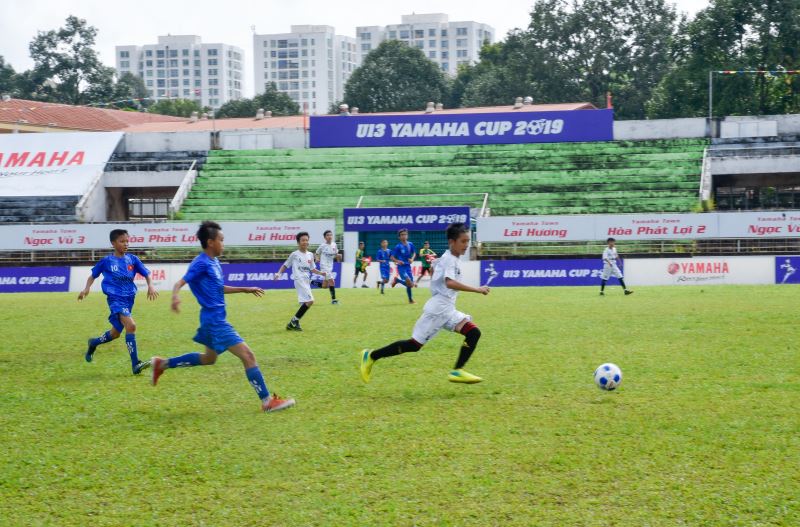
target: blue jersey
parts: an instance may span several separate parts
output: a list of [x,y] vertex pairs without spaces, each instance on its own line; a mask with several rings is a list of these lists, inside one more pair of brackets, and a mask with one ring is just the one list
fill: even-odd
[[409,265],[411,257],[415,255],[416,251],[415,247],[412,242],[407,242],[407,244],[398,243],[395,247],[392,252],[392,256],[396,259],[401,261],[404,267]]
[[134,297],[137,292],[137,288],[134,279],[137,273],[143,276],[149,275],[149,271],[136,256],[129,254],[125,254],[121,257],[116,257],[113,253],[101,259],[91,270],[92,277],[96,279],[103,274],[102,289],[103,293],[110,297]]
[[392,253],[389,249],[383,250],[385,249],[379,249],[376,256],[376,260],[380,261],[380,270],[386,270],[390,269],[390,258]]
[[223,273],[218,259],[209,257],[206,253],[200,253],[191,263],[183,279],[187,284],[201,306],[200,319],[201,325],[209,323],[224,321],[226,316]]

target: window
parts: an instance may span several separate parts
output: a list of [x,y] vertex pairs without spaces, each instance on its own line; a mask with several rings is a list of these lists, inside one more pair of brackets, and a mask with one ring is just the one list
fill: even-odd
[[457,47],[466,47],[467,45],[467,39],[457,39],[456,43]]
[[128,65],[130,64],[129,61],[125,60],[124,61],[120,61],[120,67],[123,68],[127,68],[131,67]]
[[449,71],[449,63],[447,62],[443,62],[441,65],[442,70],[445,71]]
[[145,52],[145,56],[148,57],[152,57],[152,50],[146,50]]
[[456,34],[458,36],[465,36],[469,33],[467,33],[467,28],[465,27],[459,27],[458,29],[457,27]]
[[182,71],[183,75],[188,77],[190,74],[190,70],[188,69],[183,69]]
[[285,49],[288,48],[288,41],[286,40],[278,40],[277,43],[278,44],[277,47],[281,49]]
[[214,69],[208,69],[208,75],[211,76],[216,76],[218,75],[218,71],[215,67]]
[[190,96],[190,89],[184,89],[183,92],[184,97],[187,98]]
[[181,55],[184,57],[188,57],[189,55],[189,50],[187,49],[182,49],[181,51]]
[[189,66],[190,64],[190,63],[189,59],[183,59],[182,62],[182,66]]
[[219,81],[218,79],[209,79],[208,83],[210,87],[211,86],[217,86]]
[[120,58],[129,58],[130,56],[128,51],[120,51]]
[[362,43],[361,46],[362,51],[370,51],[371,49],[371,44],[369,43]]
[[434,28],[430,28],[428,31],[428,36],[431,37],[435,37],[436,35],[436,29]]
[[166,63],[165,60],[157,60],[156,63],[157,67],[160,68],[164,68]]
[[169,62],[169,66],[172,68],[174,68],[178,67],[178,60],[176,59],[171,59]]
[[146,60],[146,66],[148,67],[152,67],[153,65],[153,61],[151,60]]
[[466,50],[457,50],[457,57],[460,58],[466,58],[468,55],[468,51]]
[[216,49],[209,49],[207,53],[208,56],[217,56],[218,54],[218,50]]
[[201,60],[197,59],[193,61],[194,67],[201,67]]
[[421,49],[424,47],[424,41],[420,40],[416,41],[415,42],[415,47]]
[[435,59],[437,58],[437,54],[436,51],[429,51],[428,55],[430,59]]
[[195,71],[194,69],[194,76],[199,77],[201,76],[201,71],[200,69],[196,69]]
[[146,86],[149,87],[153,87],[153,81],[151,80],[147,80],[146,82]]
[[165,96],[165,90],[163,89],[158,89],[157,92],[159,97],[161,97]]
[[182,84],[184,86],[190,86],[190,79],[183,79]]
[[448,59],[449,57],[449,52],[447,51],[442,51],[441,54],[441,58],[444,59]]
[[195,57],[199,57],[200,55],[200,50],[196,50],[198,49],[194,50],[193,55]]
[[153,75],[153,70],[147,70],[146,72],[146,76],[148,77],[152,77]]
[[308,44],[308,39],[303,38],[302,40],[301,38],[301,45],[302,47],[306,47]]
[[208,61],[208,65],[210,66],[214,66],[218,65],[218,62],[216,58],[213,59],[209,58]]
[[442,40],[441,43],[441,48],[448,48],[449,46],[449,41],[447,40]]
[[201,81],[200,79],[196,79],[194,82],[194,86],[196,87],[200,87],[201,85]]
[[448,30],[446,29],[442,29],[441,32],[441,36],[443,37],[447,37],[448,35]]
[[163,79],[158,79],[157,81],[157,85],[160,89],[161,88],[166,86],[166,81]]
[[437,42],[436,40],[429,40],[428,42],[428,46],[435,49]]
[[170,49],[172,50],[169,50],[169,56],[170,58],[177,57],[178,55],[178,50],[174,49]]
[[179,80],[177,79],[170,79],[170,87],[178,87],[179,85]]
[[159,58],[164,58],[165,56],[165,51],[163,50],[157,50],[156,53],[156,57]]
[[399,34],[401,39],[408,39],[410,38],[410,34],[409,30],[400,30]]
[[165,70],[161,69],[160,69],[156,71],[156,76],[159,77],[165,77],[166,75],[166,74]]
[[169,72],[170,77],[177,77],[179,74],[179,70],[177,69],[170,69]]
[[423,38],[425,37],[425,33],[424,30],[415,30],[414,33],[414,38],[419,39]]
[[[359,35],[362,40],[371,40],[371,33],[369,32],[364,32]],[[341,43],[344,44],[344,43],[345,42]]]
[[391,31],[389,31],[389,39],[396,39],[397,37],[397,31],[393,30]]

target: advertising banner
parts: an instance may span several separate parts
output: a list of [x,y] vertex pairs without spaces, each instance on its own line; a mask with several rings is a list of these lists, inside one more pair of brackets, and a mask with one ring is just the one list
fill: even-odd
[[70,283],[70,267],[0,267],[0,293],[35,292],[68,292]]
[[621,240],[661,240],[678,239],[800,237],[800,212],[779,211],[763,213],[744,212],[691,214],[645,214],[546,216],[514,216],[477,218],[477,240],[483,242],[539,242],[604,240],[611,237]]
[[[222,268],[225,285],[241,287],[260,287],[264,289],[294,289],[294,284],[290,269],[281,274],[277,280],[275,278],[282,264],[278,263],[256,263],[254,264],[223,264]],[[334,277],[336,288],[341,287],[341,264],[335,261],[332,273]]]
[[775,280],[775,257],[695,257],[697,258],[633,259],[627,261],[626,282],[630,285],[698,285],[739,284],[773,284]]
[[775,284],[800,284],[800,273],[797,272],[800,270],[800,256],[779,256],[775,258]]
[[[542,260],[485,260],[480,262],[480,284],[492,287],[525,286],[599,286],[603,267],[602,261],[598,259],[564,259]],[[609,284],[618,283],[617,279],[611,278]]]
[[344,231],[349,232],[378,231],[392,231],[405,228],[411,231],[427,230],[425,231],[445,230],[450,223],[470,223],[470,209],[466,206],[454,206],[451,207],[376,208],[343,208],[344,222]]
[[[129,233],[131,251],[141,248],[200,246],[195,234],[200,223],[147,223],[32,225],[0,225],[0,250],[54,250],[77,249],[110,249],[109,234],[112,229],[126,229]],[[335,230],[334,220],[298,220],[287,221],[220,222],[225,235],[225,244],[229,246],[294,246],[297,232],[308,231],[312,245],[324,241],[324,230]]]
[[93,179],[101,173],[123,135],[119,132],[80,132],[76,133],[42,133],[0,134],[0,195],[5,197],[14,196],[74,196],[84,194]]
[[310,118],[310,144],[311,148],[332,147],[411,146],[541,143],[566,142],[613,141],[613,109],[541,112],[448,114],[316,116]]

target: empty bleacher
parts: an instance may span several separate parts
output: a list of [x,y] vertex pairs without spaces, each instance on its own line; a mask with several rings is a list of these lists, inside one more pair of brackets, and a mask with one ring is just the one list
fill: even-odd
[[702,156],[708,140],[673,140],[511,145],[239,151],[216,151],[211,153],[181,211],[183,219],[212,218],[238,220],[265,219],[334,218],[341,222],[341,208],[355,206],[360,196],[367,196],[363,206],[448,205],[459,199],[436,196],[451,193],[488,193],[492,215],[519,215],[659,212],[689,212],[697,205]]
[[55,223],[76,221],[76,205],[82,196],[31,196],[27,197],[3,196],[0,200],[0,223],[19,223],[42,222]]
[[105,168],[106,172],[125,171],[156,172],[189,170],[194,162],[195,169],[201,169],[205,163],[208,153],[207,151],[169,151],[165,152],[120,152],[113,154]]

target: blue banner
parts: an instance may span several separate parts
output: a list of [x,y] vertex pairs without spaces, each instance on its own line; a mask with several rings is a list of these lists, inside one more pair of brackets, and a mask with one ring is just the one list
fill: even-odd
[[69,291],[70,267],[0,267],[0,293],[29,292],[65,292]]
[[343,209],[344,221],[344,231],[349,232],[378,231],[391,231],[405,228],[411,231],[426,231],[445,230],[450,223],[470,223],[469,207],[461,206],[459,207],[424,207],[402,208],[347,208]]
[[[484,260],[480,262],[481,284],[493,287],[522,286],[599,286],[603,267],[602,259],[564,259],[542,260]],[[612,277],[608,283],[615,284],[619,281]],[[624,270],[620,265],[620,271]]]
[[314,148],[335,147],[422,146],[484,144],[507,144],[606,141],[613,141],[613,109],[540,112],[522,112],[454,114],[312,116],[310,123],[310,146]]
[[[254,264],[222,264],[223,276],[225,285],[239,287],[260,287],[264,289],[289,289],[294,288],[294,282],[291,278],[291,269],[286,270],[277,281],[275,277],[282,263],[258,263]],[[335,261],[332,273],[334,277],[336,287],[340,287],[341,277],[341,264]],[[316,278],[316,274],[311,278]]]
[[800,260],[800,256],[779,256],[775,258],[775,280],[776,284],[800,284]]

